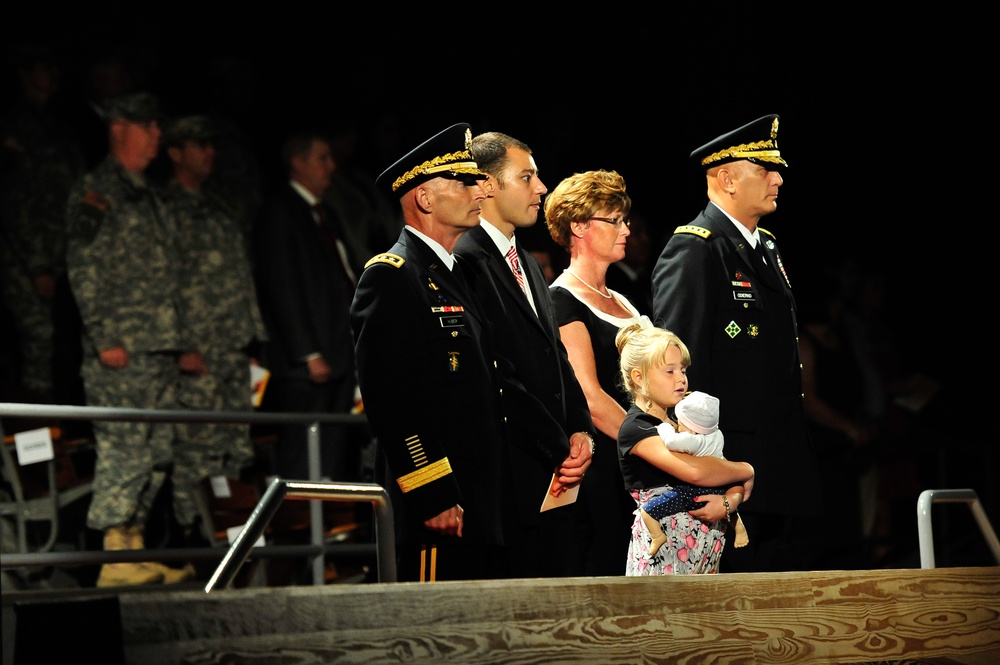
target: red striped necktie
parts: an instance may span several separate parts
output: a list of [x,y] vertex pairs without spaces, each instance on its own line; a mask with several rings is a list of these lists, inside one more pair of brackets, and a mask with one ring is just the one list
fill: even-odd
[[506,255],[518,284],[522,291],[526,293],[526,287],[522,270],[519,261],[517,251],[515,246],[511,245]]

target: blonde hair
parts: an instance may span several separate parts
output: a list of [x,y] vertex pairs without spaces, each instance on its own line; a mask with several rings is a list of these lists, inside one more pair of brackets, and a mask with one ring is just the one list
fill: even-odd
[[575,174],[564,179],[544,198],[544,214],[547,227],[553,240],[568,251],[571,243],[572,233],[570,226],[572,222],[585,222],[603,209],[628,217],[632,204],[630,196],[626,192],[625,180],[615,171],[595,170]]
[[690,352],[684,343],[675,333],[660,327],[645,327],[638,323],[632,323],[619,329],[615,342],[620,355],[620,381],[633,403],[638,395],[649,398],[644,381],[642,387],[636,385],[631,376],[633,370],[638,369],[643,377],[650,371],[665,364],[667,351],[672,347],[677,347],[680,352],[682,366],[688,367],[691,361]]

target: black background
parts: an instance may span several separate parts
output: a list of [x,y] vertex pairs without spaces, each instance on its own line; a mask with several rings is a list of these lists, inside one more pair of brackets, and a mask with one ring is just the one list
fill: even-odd
[[[776,235],[800,302],[830,264],[849,253],[886,275],[890,289],[889,309],[907,362],[961,390],[972,390],[984,366],[996,367],[990,344],[993,312],[968,300],[989,291],[992,274],[987,258],[995,232],[965,211],[981,190],[989,196],[997,187],[968,176],[989,158],[993,146],[995,71],[985,15],[953,7],[890,12],[873,3],[710,3],[653,8],[625,2],[610,5],[288,5],[219,9],[206,5],[101,5],[70,14],[43,4],[26,8],[46,18],[10,19],[10,36],[47,39],[58,47],[64,67],[63,99],[77,95],[84,66],[102,53],[124,53],[136,86],[158,93],[168,114],[215,112],[237,124],[252,141],[267,188],[279,182],[278,141],[296,127],[358,125],[360,140],[352,159],[374,178],[392,159],[454,122],[469,122],[475,132],[497,129],[531,144],[544,181],[551,188],[576,170],[615,169],[624,176],[636,206],[652,221],[656,254],[674,227],[688,222],[705,206],[704,176],[688,162],[689,152],[713,137],[768,113],[780,114],[779,146],[789,164],[776,211],[761,223]],[[7,71],[4,102],[16,88]],[[951,352],[956,347],[977,349],[977,357]],[[382,129],[387,118],[395,129],[391,142]]]

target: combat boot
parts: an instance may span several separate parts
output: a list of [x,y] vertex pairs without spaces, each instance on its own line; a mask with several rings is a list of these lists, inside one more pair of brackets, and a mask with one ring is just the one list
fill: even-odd
[[[194,578],[196,572],[192,564],[188,563],[181,569],[176,569],[155,561],[150,561],[140,564],[149,570],[161,576],[163,584],[172,584],[188,580]],[[127,537],[130,549],[144,549],[144,537],[142,527],[137,525],[127,528]]]
[[[156,584],[164,580],[163,574],[155,570],[147,568],[143,563],[121,562],[119,563],[107,563],[102,565],[96,584],[97,587],[105,587],[131,585]],[[133,549],[129,543],[129,535],[126,527],[120,526],[107,529],[104,535],[104,551],[115,551]]]

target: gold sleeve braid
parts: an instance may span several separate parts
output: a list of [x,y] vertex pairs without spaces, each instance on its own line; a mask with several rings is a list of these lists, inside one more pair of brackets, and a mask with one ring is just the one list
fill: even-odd
[[397,483],[404,493],[417,489],[429,483],[444,477],[452,473],[452,469],[448,458],[442,458],[442,459],[398,478]]

